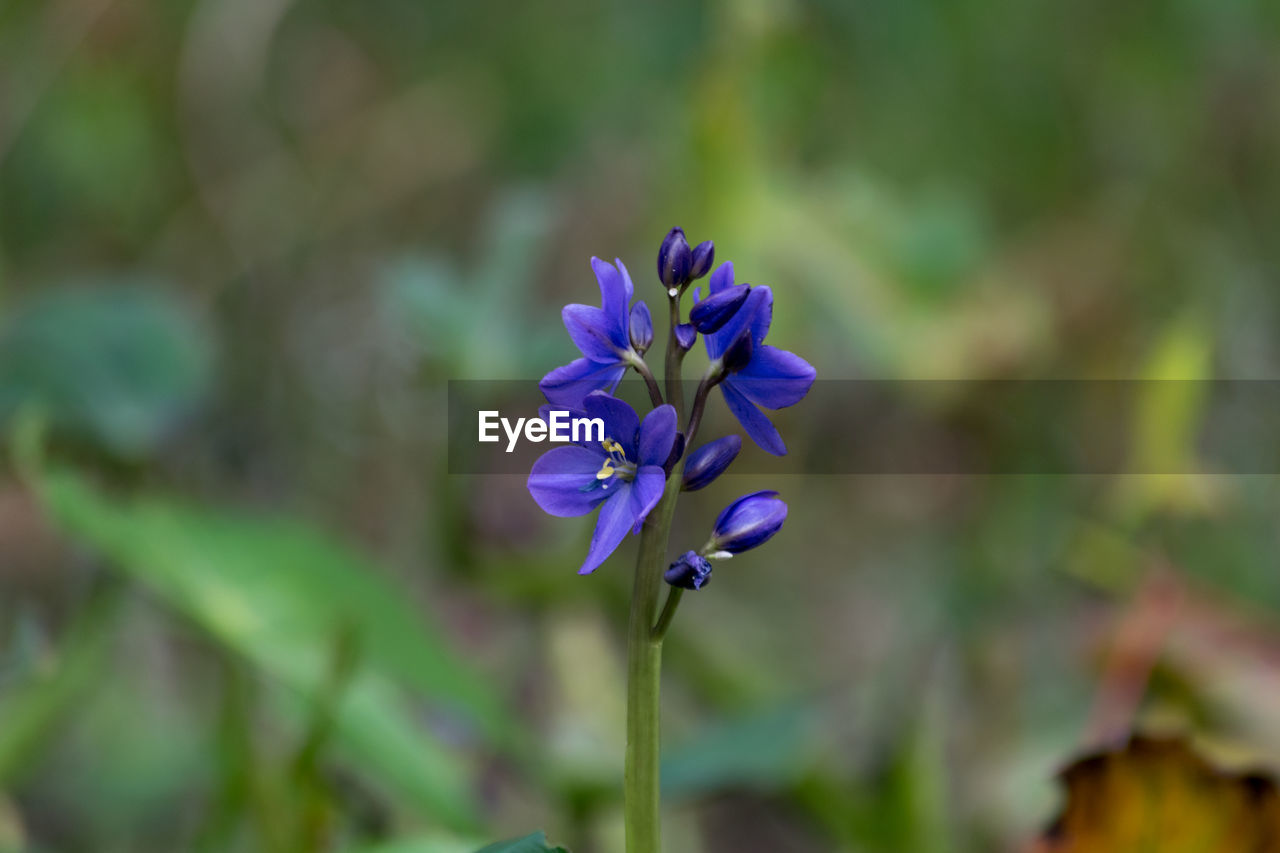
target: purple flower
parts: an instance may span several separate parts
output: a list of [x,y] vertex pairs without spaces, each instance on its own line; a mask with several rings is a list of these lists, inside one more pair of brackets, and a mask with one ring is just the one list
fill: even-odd
[[723,510],[717,518],[712,537],[705,550],[710,556],[738,554],[756,547],[770,539],[782,526],[787,516],[787,504],[777,497],[778,492],[765,490],[752,493],[740,497]]
[[739,310],[750,294],[750,286],[725,287],[697,303],[690,312],[689,319],[698,331],[704,334],[711,334],[722,328]]
[[644,519],[661,498],[666,476],[663,469],[676,439],[676,414],[672,406],[666,404],[651,411],[642,422],[627,403],[595,390],[584,398],[581,411],[587,418],[600,418],[604,425],[604,440],[554,448],[537,459],[528,478],[529,492],[542,509],[555,517],[583,516],[598,507],[600,511],[588,554],[578,573],[591,573],[615,550],[629,531],[638,532]]
[[686,323],[677,325],[673,330],[677,345],[682,351],[689,351],[696,341],[697,333],[695,327],[691,324]]
[[[726,404],[751,438],[763,449],[775,455],[786,455],[786,447],[775,427],[758,407],[775,410],[793,405],[805,396],[817,375],[813,366],[795,354],[763,343],[772,320],[772,292],[768,286],[752,288],[741,306],[719,330],[704,337],[708,356],[713,362],[722,358],[735,342],[740,343],[732,354],[738,360],[746,349],[738,340],[740,335],[749,334],[751,342],[749,356],[737,371],[725,377],[720,385]],[[716,269],[709,281],[707,299],[713,299],[730,288],[748,288],[748,285],[734,285],[733,263],[727,262]],[[699,291],[695,289],[695,302],[701,302]]]
[[691,280],[699,279],[707,275],[714,260],[714,245],[712,241],[704,241],[693,249],[690,276]]
[[682,488],[686,491],[696,491],[708,485],[729,467],[740,451],[742,442],[738,435],[728,435],[703,445],[689,455],[684,468]]
[[638,354],[643,355],[652,344],[654,333],[651,315],[646,303],[638,299],[631,309],[629,323],[629,336],[632,347]]
[[690,281],[690,273],[693,261],[693,255],[683,230],[677,227],[670,230],[661,244],[657,258],[657,268],[660,281],[669,289],[680,289]]
[[697,590],[708,584],[712,573],[712,566],[708,560],[691,550],[686,552],[665,571],[664,580],[670,585],[684,589]]
[[556,405],[577,407],[590,392],[601,389],[613,391],[637,356],[631,344],[628,305],[635,289],[623,263],[617,259],[615,267],[593,256],[591,263],[600,287],[602,298],[602,308],[570,303],[562,312],[564,324],[571,338],[584,357],[552,371],[541,380],[539,386],[547,400]]

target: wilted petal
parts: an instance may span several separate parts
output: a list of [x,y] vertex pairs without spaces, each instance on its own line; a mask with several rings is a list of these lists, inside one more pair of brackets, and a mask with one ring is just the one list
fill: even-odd
[[607,491],[591,487],[596,485],[596,475],[605,460],[604,453],[579,446],[565,446],[554,448],[541,456],[534,464],[528,479],[527,487],[535,502],[548,514],[559,517],[574,517],[587,514],[609,495]]
[[712,573],[712,567],[708,560],[693,551],[688,551],[670,565],[664,574],[664,580],[670,585],[684,589],[697,590],[708,584]]

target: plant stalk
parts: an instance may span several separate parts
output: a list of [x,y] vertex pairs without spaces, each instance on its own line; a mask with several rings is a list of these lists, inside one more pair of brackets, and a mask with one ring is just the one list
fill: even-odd
[[660,853],[660,679],[662,639],[653,635],[672,519],[682,480],[682,461],[670,475],[663,497],[647,518],[641,531],[630,617],[628,644],[627,740],[624,785],[626,853]]

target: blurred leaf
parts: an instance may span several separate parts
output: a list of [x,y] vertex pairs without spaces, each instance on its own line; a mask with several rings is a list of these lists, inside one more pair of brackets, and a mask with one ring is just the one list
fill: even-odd
[[[475,268],[464,273],[439,255],[405,256],[388,265],[381,278],[380,296],[388,325],[411,338],[430,358],[450,366],[455,374],[474,377],[511,374],[527,362],[539,363],[552,339],[562,355],[565,347],[558,333],[552,338],[547,337],[554,327],[554,313],[542,317],[528,310],[530,296],[549,232],[558,215],[541,192],[526,189],[508,192],[492,208],[486,225],[485,242]],[[588,266],[582,265],[582,300],[589,302],[595,289]],[[556,358],[554,348],[545,356]]]
[[60,724],[71,714],[104,674],[110,635],[114,628],[119,611],[120,592],[109,584],[96,589],[89,604],[76,620],[65,643],[48,665],[38,667],[13,690],[7,692],[0,706],[0,786],[9,783],[44,746],[58,733]]
[[564,847],[550,847],[544,833],[540,831],[525,837],[497,843],[484,847],[475,853],[569,853]]
[[1040,853],[1131,853],[1148,850],[1163,853],[1273,853],[1280,848],[1280,793],[1272,779],[1256,775],[1235,775],[1216,769],[1180,740],[1136,737],[1122,750],[1086,756],[1069,766],[1061,775],[1067,789],[1067,803],[1062,815],[1040,841]]
[[811,764],[814,726],[814,709],[787,707],[768,711],[737,720],[713,724],[667,753],[663,758],[662,775],[664,794],[675,797],[688,797],[729,788],[737,789],[776,790],[792,783]]
[[471,726],[493,741],[508,736],[512,727],[490,687],[449,650],[442,637],[428,628],[403,595],[378,579],[376,570],[344,546],[297,522],[238,517],[152,499],[116,500],[98,493],[69,471],[48,471],[38,478],[39,493],[55,523],[67,534],[104,554],[161,598],[301,696],[315,697],[326,681],[333,635],[349,629],[360,639],[362,669],[342,699],[337,726],[340,744],[357,754],[402,795],[455,828],[471,829],[475,820],[466,764],[409,715],[400,686],[429,696],[435,709],[449,713],[460,734]]
[[476,847],[475,843],[457,839],[432,836],[428,837],[401,839],[371,846],[361,846],[352,853],[474,853]]
[[104,284],[98,287],[65,289],[46,293],[16,307],[0,328],[0,423],[10,419],[22,406],[38,406],[48,414],[51,424],[123,455],[137,456],[152,448],[206,394],[212,375],[212,351],[205,331],[179,302],[158,289]]

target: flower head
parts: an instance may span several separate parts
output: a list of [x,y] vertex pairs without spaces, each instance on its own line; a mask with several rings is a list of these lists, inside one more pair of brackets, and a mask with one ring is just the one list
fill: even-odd
[[657,258],[657,270],[660,281],[669,289],[680,289],[689,283],[693,259],[692,252],[682,229],[677,227],[670,230],[660,246]]
[[621,260],[616,260],[616,267],[593,257],[591,263],[601,289],[602,303],[601,308],[571,303],[562,312],[563,321],[572,340],[584,356],[550,372],[538,385],[550,403],[566,406],[578,406],[590,392],[600,389],[612,391],[638,356],[631,343],[630,322],[628,307],[635,288]]
[[765,542],[778,532],[787,517],[787,504],[777,497],[778,492],[765,490],[752,493],[740,497],[724,509],[717,518],[712,536],[705,550],[710,556],[738,554],[756,547]]
[[688,323],[683,323],[674,327],[673,331],[677,345],[681,351],[687,351],[692,348],[697,338],[697,332],[694,326]]
[[[737,367],[736,371],[724,377],[720,385],[726,404],[751,438],[763,449],[775,455],[785,455],[786,447],[777,430],[759,408],[780,409],[793,405],[805,396],[817,375],[813,366],[795,354],[763,343],[772,320],[772,292],[768,286],[750,288],[737,311],[715,332],[704,336],[707,353],[712,362],[720,360],[723,368]],[[732,262],[719,266],[709,279],[707,301],[735,288],[748,289],[748,285],[735,285]],[[750,337],[750,349],[739,339],[745,335]],[[701,303],[700,293],[695,289],[695,302]]]
[[632,347],[638,354],[642,355],[648,350],[652,343],[654,335],[651,313],[646,304],[643,300],[637,300],[631,309],[629,321],[629,336]]
[[696,491],[708,485],[727,469],[741,450],[741,438],[737,435],[727,435],[703,445],[689,454],[684,467],[682,488],[686,491]]
[[704,334],[710,334],[719,330],[736,314],[748,297],[751,291],[748,285],[724,288],[700,301],[691,309],[689,316],[690,321],[698,331]]
[[713,241],[704,241],[694,248],[692,252],[692,261],[690,273],[690,280],[696,280],[702,278],[709,273],[714,260],[715,251]]
[[684,589],[697,590],[709,583],[712,571],[712,567],[709,561],[694,551],[688,551],[671,564],[664,574],[664,580],[670,585]]
[[594,571],[617,547],[629,532],[638,532],[640,525],[662,496],[665,482],[664,466],[676,441],[676,413],[671,405],[655,407],[642,421],[628,404],[597,390],[585,396],[581,411],[587,418],[598,418],[604,423],[604,439],[554,448],[537,459],[528,478],[528,490],[541,508],[553,516],[568,517],[584,515],[599,507],[600,511],[588,553],[578,573],[585,574]]

